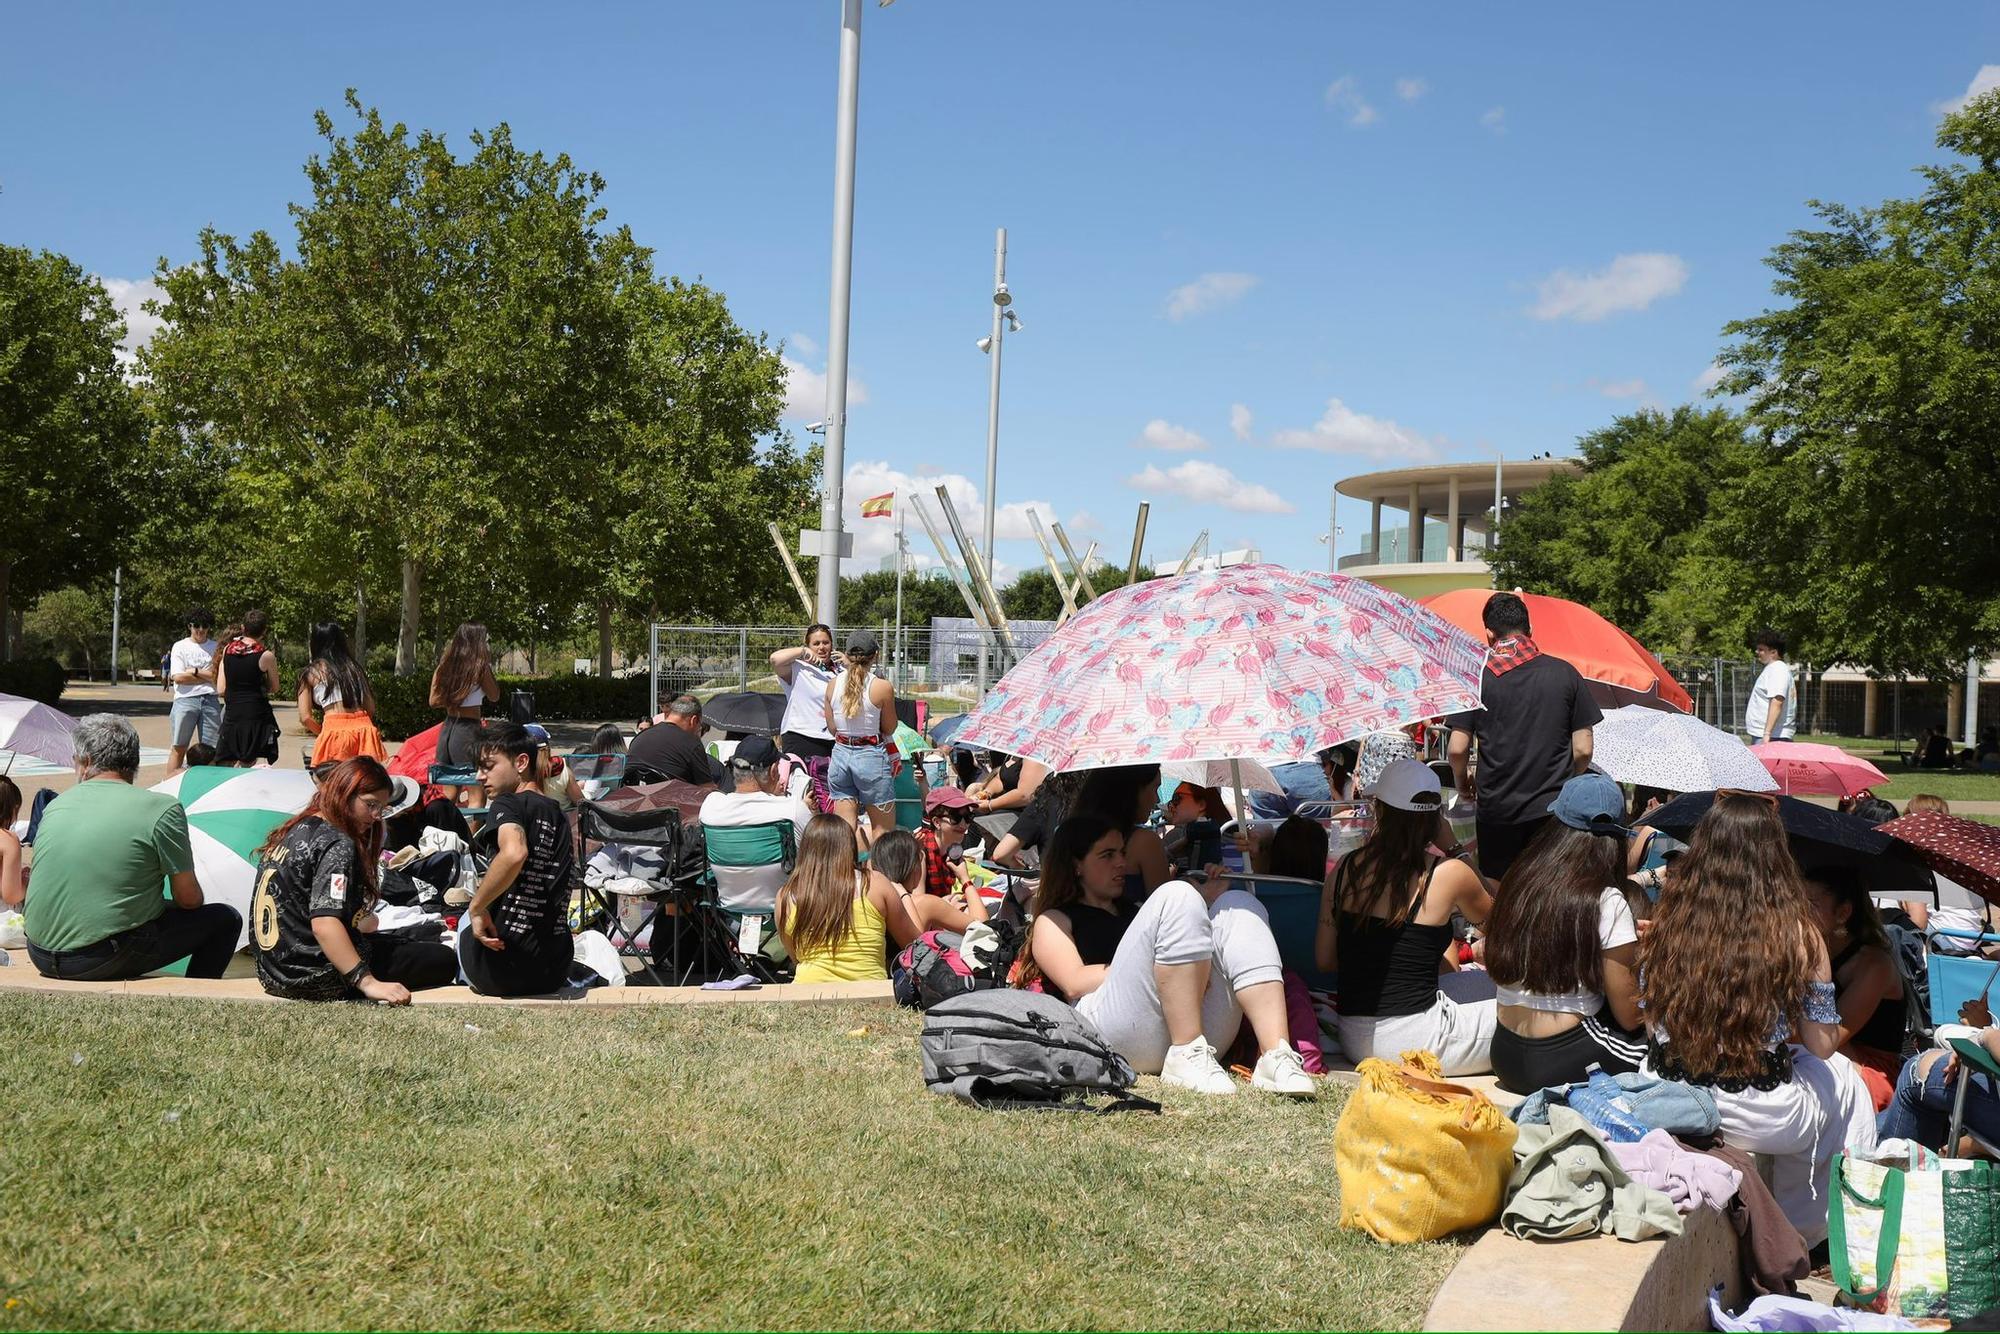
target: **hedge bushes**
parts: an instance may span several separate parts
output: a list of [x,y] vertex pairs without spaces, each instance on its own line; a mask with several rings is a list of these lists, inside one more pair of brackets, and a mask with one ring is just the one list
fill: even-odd
[[[621,721],[629,726],[647,712],[649,686],[645,675],[604,681],[594,676],[570,675],[533,678],[501,677],[502,699],[486,701],[483,711],[488,718],[506,716],[506,698],[514,689],[526,689],[534,693],[538,718],[543,721]],[[428,703],[430,672],[398,677],[384,673],[370,677],[376,698],[376,721],[386,739],[406,739],[440,722],[443,713]]]
[[54,658],[42,657],[0,663],[0,693],[24,697],[52,706],[56,705],[66,686],[66,671]]

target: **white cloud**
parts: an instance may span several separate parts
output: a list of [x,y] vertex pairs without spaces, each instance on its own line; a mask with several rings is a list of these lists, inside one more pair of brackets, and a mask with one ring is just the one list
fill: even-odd
[[1350,409],[1340,398],[1330,398],[1323,416],[1309,428],[1286,428],[1275,433],[1272,442],[1280,447],[1357,455],[1380,460],[1394,459],[1425,460],[1435,458],[1437,441],[1391,420],[1373,417]]
[[1712,363],[1695,378],[1691,386],[1694,392],[1700,395],[1707,395],[1715,389],[1727,374],[1727,370],[1718,363]]
[[1375,108],[1367,102],[1360,89],[1358,81],[1352,76],[1343,76],[1327,86],[1324,96],[1326,106],[1345,116],[1350,126],[1365,127],[1379,119]]
[[1643,378],[1632,378],[1624,380],[1607,382],[1599,381],[1592,382],[1598,393],[1605,397],[1615,399],[1642,398],[1648,394],[1648,388]]
[[1496,135],[1505,134],[1506,130],[1506,112],[1504,106],[1496,106],[1483,113],[1480,119],[1482,126]]
[[1237,402],[1231,406],[1229,417],[1231,432],[1237,440],[1246,442],[1250,439],[1254,419],[1251,409],[1246,405]]
[[[827,377],[824,370],[817,371],[787,355],[781,355],[781,361],[787,375],[785,416],[792,419],[819,420],[826,415]],[[850,409],[868,403],[868,395],[865,385],[850,374],[848,379],[847,404]]]
[[1101,524],[1088,510],[1078,510],[1065,524],[1065,534],[1084,533],[1095,533],[1101,531]]
[[1395,89],[1397,96],[1402,100],[1408,102],[1418,100],[1428,92],[1429,88],[1427,80],[1413,76],[1406,76],[1396,80]]
[[166,301],[166,294],[153,279],[127,280],[99,275],[98,280],[105,289],[111,301],[125,320],[127,332],[120,345],[120,359],[129,366],[139,351],[163,328],[164,320],[142,309],[142,303],[148,300]]
[[1165,311],[1167,318],[1177,322],[1239,300],[1258,284],[1257,275],[1239,272],[1212,272],[1202,274],[1195,280],[1174,289],[1168,296]]
[[1162,419],[1155,419],[1148,422],[1138,437],[1132,442],[1134,447],[1159,449],[1174,452],[1188,452],[1208,450],[1209,443],[1197,433]]
[[1658,299],[1679,293],[1689,276],[1688,264],[1677,255],[1653,252],[1618,255],[1606,269],[1582,274],[1560,269],[1538,283],[1538,299],[1527,313],[1540,320],[1571,319],[1581,322],[1596,322],[1618,312],[1643,310]]
[[1934,104],[1933,110],[1941,113],[1959,111],[1970,100],[1983,94],[2000,88],[2000,65],[1982,65],[1962,96]]
[[1143,492],[1174,495],[1200,503],[1214,504],[1237,512],[1279,514],[1293,513],[1295,507],[1268,488],[1239,479],[1228,470],[1206,460],[1190,459],[1166,471],[1151,465],[1128,479],[1128,484]]
[[785,339],[788,348],[806,357],[818,357],[821,347],[812,337],[804,333],[794,332]]

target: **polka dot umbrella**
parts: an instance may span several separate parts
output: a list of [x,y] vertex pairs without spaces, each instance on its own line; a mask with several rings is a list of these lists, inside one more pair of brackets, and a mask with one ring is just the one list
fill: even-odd
[[1933,870],[1993,903],[2000,904],[2000,828],[1934,811],[1907,814],[1876,827],[1880,831],[1907,845]]

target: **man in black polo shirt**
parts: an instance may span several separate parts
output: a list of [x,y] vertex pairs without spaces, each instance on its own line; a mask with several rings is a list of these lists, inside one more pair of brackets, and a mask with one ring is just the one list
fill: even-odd
[[655,771],[667,779],[676,779],[696,785],[716,785],[716,768],[700,739],[703,728],[701,702],[692,695],[683,694],[670,702],[654,725],[641,732],[628,746],[627,769],[642,768]]
[[[1548,809],[1566,780],[1590,766],[1593,726],[1603,717],[1580,674],[1567,661],[1542,654],[1530,636],[1529,612],[1520,597],[1504,592],[1490,596],[1482,614],[1491,650],[1481,679],[1482,710],[1452,716],[1448,756],[1461,799],[1477,801],[1478,862],[1483,875],[1498,880],[1549,818]],[[1479,755],[1476,789],[1467,767],[1475,736]]]

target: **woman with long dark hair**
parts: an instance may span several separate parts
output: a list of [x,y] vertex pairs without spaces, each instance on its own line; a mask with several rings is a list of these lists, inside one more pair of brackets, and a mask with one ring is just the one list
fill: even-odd
[[436,751],[436,763],[459,768],[476,768],[480,760],[483,725],[480,716],[485,702],[498,699],[500,691],[493,668],[489,635],[482,623],[461,622],[435,668],[429,692],[430,705],[443,709],[446,715]]
[[[300,677],[297,699],[298,717],[306,730],[318,738],[312,751],[315,768],[359,755],[382,761],[388,758],[373,716],[374,700],[366,669],[351,653],[343,630],[337,622],[313,624],[310,636],[311,661]],[[316,719],[315,710],[324,716]]]
[[270,700],[280,687],[276,655],[261,641],[269,625],[264,611],[253,609],[245,613],[241,628],[221,648],[221,669],[216,678],[216,689],[223,702],[223,723],[214,761],[218,766],[250,767],[259,761],[275,764],[279,757],[279,731]]
[[1838,1054],[1839,1016],[1826,944],[1813,924],[1805,887],[1788,845],[1775,798],[1768,794],[1723,790],[1691,833],[1688,850],[1672,863],[1639,952],[1639,994],[1650,1036],[1645,1072],[1707,1088],[1714,1094],[1727,1142],[1746,1151],[1773,1156],[1771,1184],[1775,1201],[1810,1245],[1827,1235],[1829,1163],[1844,1146],[1857,1151],[1873,1147],[1875,1129],[1869,1097],[1850,1061]]
[[383,817],[395,800],[391,777],[379,762],[366,756],[341,761],[324,777],[304,810],[274,830],[259,850],[260,862],[251,915],[251,939],[260,984],[271,995],[300,1000],[367,999],[388,1004],[408,1004],[413,991],[450,984],[458,974],[457,958],[447,945],[377,935],[374,907],[378,896]]
[[1146,825],[1157,806],[1161,771],[1157,763],[1108,767],[1089,771],[1072,804],[1072,814],[1088,814],[1104,820],[1125,835],[1126,893],[1137,903],[1170,878],[1171,868],[1162,838]]
[[1454,942],[1452,916],[1455,910],[1477,927],[1486,921],[1492,903],[1485,880],[1458,855],[1436,856],[1432,845],[1452,842],[1441,816],[1443,792],[1437,775],[1420,760],[1406,758],[1392,761],[1372,784],[1373,831],[1365,843],[1341,859],[1329,874],[1323,890],[1315,943],[1316,966],[1337,974],[1341,1046],[1355,1062],[1370,1056],[1395,1061],[1405,1049],[1425,1048],[1438,1055],[1444,1076],[1488,1071],[1496,1017],[1494,1000],[1457,1003],[1440,992],[1437,981],[1443,953]]
[[786,702],[781,724],[781,742],[784,752],[804,760],[831,761],[834,741],[825,719],[825,702],[832,680],[843,660],[834,652],[831,627],[817,622],[807,627],[802,643],[770,654],[769,665],[781,684]]
[[1600,774],[1585,773],[1565,782],[1547,823],[1501,880],[1486,927],[1485,963],[1497,989],[1496,1027],[1491,1046],[1492,1067],[1502,1088],[1525,1095],[1547,1087],[1581,1081],[1593,1065],[1611,1074],[1638,1070],[1645,1054],[1637,996],[1637,925],[1623,885],[1626,832],[1620,821],[1626,803],[1616,783]]
[[796,967],[795,982],[887,980],[887,945],[891,938],[900,949],[920,934],[907,905],[912,888],[879,875],[871,878],[858,865],[859,849],[853,828],[837,815],[812,816],[799,840],[797,861],[792,874],[777,896],[774,914],[780,938]]
[[1807,896],[1813,918],[1828,951],[1839,1016],[1839,1050],[1857,1065],[1879,1111],[1886,1107],[1903,1062],[1902,1051],[1907,1025],[1904,990],[1890,943],[1874,902],[1853,866],[1830,865],[1805,872]]
[[1033,906],[1033,924],[1017,958],[1016,985],[1040,984],[1070,1001],[1139,1072],[1159,1075],[1164,1083],[1206,1093],[1231,1094],[1236,1086],[1215,1056],[1232,1045],[1245,1018],[1250,1021],[1260,1049],[1252,1087],[1291,1096],[1312,1096],[1316,1090],[1290,1040],[1279,953],[1263,906],[1247,892],[1228,889],[1216,866],[1201,889],[1183,879],[1166,882],[1140,906],[1126,896],[1126,832],[1111,820],[1073,813],[1055,832],[1045,856]]

